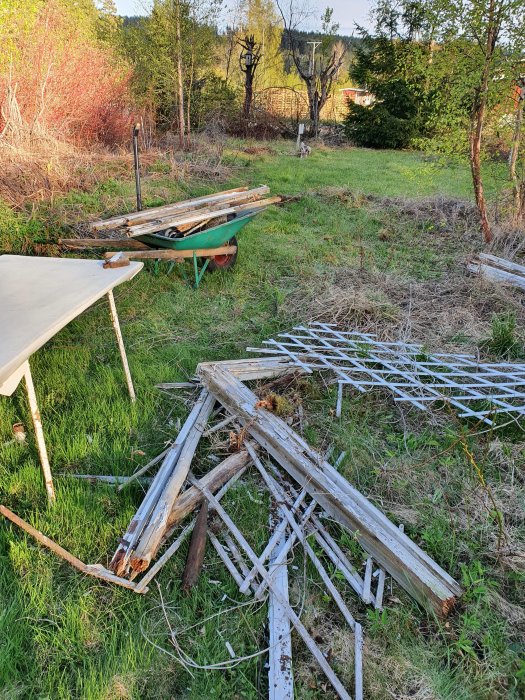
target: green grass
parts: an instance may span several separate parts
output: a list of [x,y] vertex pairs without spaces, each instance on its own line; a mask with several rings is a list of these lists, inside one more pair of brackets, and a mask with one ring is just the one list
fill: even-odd
[[[274,153],[249,156],[236,141],[225,156],[233,171],[229,183],[176,182],[160,169],[143,183],[147,206],[240,184],[268,183],[274,193],[303,195],[301,199],[260,215],[241,233],[239,260],[234,272],[207,275],[198,291],[189,290],[178,273],[150,266],[115,294],[139,401],[129,403],[106,304],[101,302],[72,323],[33,357],[33,372],[54,473],[128,474],[161,450],[187,412],[182,394],[170,398],[154,388],[156,382],[185,380],[199,361],[242,357],[245,349],[305,318],[306,308],[298,299],[320,296],[345,273],[387,275],[402,285],[443,281],[465,247],[478,241],[455,233],[443,235],[345,193],[341,198],[328,187],[384,196],[432,196],[471,197],[468,168],[445,164],[410,153],[316,149],[307,161],[290,157],[283,144],[271,145]],[[385,395],[345,396],[342,421],[333,420],[334,392],[310,379],[302,382],[292,399],[303,403],[305,436],[316,448],[347,452],[342,471],[465,586],[466,593],[458,612],[445,624],[431,619],[395,585],[383,615],[364,608],[345,590],[349,605],[365,626],[365,692],[374,699],[408,696],[460,700],[519,697],[524,682],[523,639],[516,621],[522,603],[523,571],[513,553],[523,546],[523,517],[519,505],[524,455],[523,434],[515,430],[466,438],[504,519],[509,545],[496,557],[497,519],[457,437],[469,428],[444,414],[435,422],[418,413],[402,416]],[[144,635],[172,654],[166,622],[159,606],[161,593],[183,646],[200,665],[227,659],[226,639],[239,655],[265,648],[265,607],[249,606],[201,623],[207,617],[234,605],[242,596],[210,547],[207,552],[203,574],[191,597],[179,593],[185,548],[165,567],[145,598],[83,577],[4,521],[0,527],[0,698],[39,699],[257,698],[266,696],[265,656],[253,658],[228,672],[195,671],[189,676],[174,659],[147,642]],[[0,398],[0,500],[85,561],[106,564],[142,497],[138,485],[118,494],[111,488],[56,476],[57,506],[48,508],[24,394],[19,389],[11,399]],[[64,223],[133,208],[133,182],[107,182],[88,193],[71,193],[53,206],[40,206],[31,218],[1,209],[0,244],[5,251],[33,250],[34,244],[56,239],[67,231]],[[314,571],[308,565],[304,579],[301,555],[296,553],[293,602],[304,598],[307,625],[333,643],[336,670],[351,685],[351,665],[345,661],[349,639],[332,603],[326,600]],[[261,548],[268,536],[266,496],[253,476],[249,476],[225,498],[226,507],[253,543]],[[332,696],[301,643],[294,642],[297,697],[316,699]],[[18,421],[28,426],[28,442],[22,445],[12,441],[12,425]],[[201,445],[196,473],[210,469],[209,447]],[[487,186],[493,195],[500,186],[501,169],[491,168]],[[378,318],[386,322],[399,302],[387,297]],[[359,549],[349,535],[340,535],[344,545],[359,558]]]

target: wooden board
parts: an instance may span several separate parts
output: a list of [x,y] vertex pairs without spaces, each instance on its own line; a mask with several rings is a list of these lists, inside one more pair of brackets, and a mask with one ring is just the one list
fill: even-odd
[[194,224],[205,221],[210,219],[210,213],[213,213],[213,219],[225,217],[231,214],[259,209],[275,204],[281,201],[280,197],[275,197],[264,199],[237,206],[226,206],[222,208],[212,210],[206,209],[192,211],[166,218],[127,228],[126,232],[130,237],[134,237],[148,235],[161,231],[171,227],[183,227],[190,224]]
[[398,583],[421,604],[442,617],[451,610],[462,591],[458,583],[389,520],[386,516],[305,443],[303,439],[278,417],[262,408],[258,408],[258,397],[234,376],[218,364],[207,363],[198,365],[198,374],[202,383],[246,428],[257,441],[331,516],[353,533],[362,547],[395,578]]
[[116,228],[127,224],[128,223],[143,220],[147,218],[168,214],[173,211],[177,211],[186,210],[207,204],[216,201],[227,201],[229,195],[234,195],[240,192],[247,191],[248,187],[240,187],[210,195],[206,195],[173,203],[138,211],[90,222],[89,227],[93,230],[100,230]]
[[[237,246],[222,246],[217,248],[209,249],[181,250],[182,251],[167,249],[150,249],[142,251],[130,250],[123,250],[122,253],[129,259],[133,259],[148,260],[146,259],[181,261],[185,259],[193,258],[194,253],[196,257],[212,257],[218,255],[233,255],[237,250]],[[115,254],[114,252],[108,252],[104,254],[106,261],[110,260]]]

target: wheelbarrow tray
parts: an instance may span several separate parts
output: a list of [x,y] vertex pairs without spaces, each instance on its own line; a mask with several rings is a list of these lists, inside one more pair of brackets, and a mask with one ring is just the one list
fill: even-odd
[[166,248],[174,250],[186,250],[209,249],[220,247],[230,240],[248,223],[256,216],[257,212],[251,212],[246,213],[220,225],[179,238],[171,238],[163,235],[162,232],[158,233],[139,236],[134,239],[140,241],[153,248]]

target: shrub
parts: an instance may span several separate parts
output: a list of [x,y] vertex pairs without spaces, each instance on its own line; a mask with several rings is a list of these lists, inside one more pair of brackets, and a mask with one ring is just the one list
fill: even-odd
[[0,76],[0,134],[10,142],[45,137],[51,137],[77,144],[88,144],[98,141],[112,144],[128,137],[131,120],[128,87],[130,76],[128,68],[118,62],[110,47],[101,43],[68,15],[67,10],[57,2],[49,2],[42,7],[30,29],[18,32],[16,53],[10,64],[3,64]]
[[408,146],[418,130],[417,107],[415,97],[403,81],[395,80],[385,84],[377,91],[376,100],[372,105],[366,107],[349,102],[347,115],[344,122],[346,136],[357,145],[375,148],[403,148]]

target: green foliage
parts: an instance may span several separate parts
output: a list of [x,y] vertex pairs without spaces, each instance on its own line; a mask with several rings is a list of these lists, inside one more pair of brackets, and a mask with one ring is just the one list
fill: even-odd
[[[474,38],[481,35],[485,20],[485,3],[475,1],[461,4],[445,1],[437,3],[381,0],[375,6],[373,13],[376,23],[373,33],[363,32],[363,40],[357,51],[349,73],[353,80],[373,93],[377,99],[370,107],[361,108],[351,105],[345,123],[347,136],[360,145],[399,148],[409,145],[448,155],[468,156],[471,117],[479,95],[480,78],[484,60],[483,43],[479,44]],[[490,68],[491,79],[487,89],[488,116],[485,133],[496,143],[506,126],[503,115],[509,109],[512,81],[516,78],[511,56],[523,50],[523,40],[518,40],[519,33],[515,28],[506,32],[495,52]],[[525,11],[525,2],[507,3],[502,14],[504,25],[514,13],[518,27],[518,5]]]
[[[133,85],[138,102],[152,110],[160,127],[170,128],[177,119],[178,96],[177,91],[177,58],[179,47],[177,36],[177,7],[173,0],[155,0],[150,15],[135,22],[124,25],[121,37],[121,50],[131,62],[134,68]],[[194,94],[199,94],[215,63],[214,46],[218,43],[217,32],[213,25],[218,7],[218,0],[207,0],[201,3],[181,0],[179,4],[180,10],[181,49],[183,69],[183,85],[186,111],[189,105],[190,115],[200,115],[199,110],[193,109],[191,104]],[[206,100],[199,99],[202,106]]]
[[417,103],[415,97],[405,82],[399,79],[390,81],[378,87],[376,94],[376,101],[370,108],[350,102],[344,124],[346,136],[357,145],[376,148],[403,148],[408,146],[414,137],[417,129],[416,123]]
[[210,119],[218,120],[222,118],[229,120],[237,114],[240,100],[239,92],[237,91],[223,79],[212,72],[209,72],[194,84],[192,92],[191,109],[191,117],[193,128],[202,129]]
[[369,106],[363,106],[350,103],[345,123],[346,136],[358,145],[380,148],[402,148],[408,146],[415,137],[423,133],[430,101],[430,93],[425,73],[428,64],[429,46],[421,42],[415,42],[407,38],[394,41],[387,37],[366,35],[357,50],[355,60],[351,68],[351,77],[357,84],[366,86],[374,96],[374,102]]

